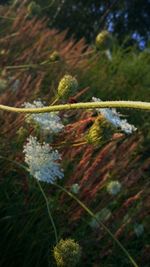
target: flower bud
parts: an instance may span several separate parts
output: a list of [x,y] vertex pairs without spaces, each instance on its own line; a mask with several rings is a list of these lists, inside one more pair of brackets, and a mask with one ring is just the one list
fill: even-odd
[[58,52],[56,51],[54,51],[49,57],[50,61],[55,62],[53,61],[58,61],[60,58],[60,56]]
[[54,256],[54,257],[56,261],[58,267],[75,267],[78,263],[80,259],[81,255],[81,248],[77,242],[76,242],[72,239],[67,239],[65,240],[61,239],[58,244],[54,247],[54,252],[53,250]]
[[106,140],[109,140],[112,136],[113,131],[113,127],[111,126],[109,122],[107,122],[101,115],[97,117],[94,123],[91,127],[86,137],[88,143],[92,144],[97,147],[98,147],[103,144]]
[[61,80],[59,83],[58,88],[58,96],[61,98],[65,99],[72,95],[77,91],[78,87],[78,83],[76,78],[71,76],[72,75],[65,75]]
[[112,36],[108,31],[103,31],[99,33],[96,38],[96,48],[99,50],[107,50],[112,48],[113,41]]
[[121,189],[121,185],[119,181],[111,181],[107,186],[107,190],[109,194],[113,195],[117,195],[119,193]]
[[78,183],[74,183],[71,187],[71,192],[75,194],[78,194],[80,189],[80,187]]

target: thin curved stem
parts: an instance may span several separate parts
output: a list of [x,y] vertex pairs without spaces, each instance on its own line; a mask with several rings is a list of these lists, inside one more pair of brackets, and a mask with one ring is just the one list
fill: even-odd
[[5,68],[6,70],[10,70],[25,69],[38,69],[40,67],[44,68],[49,66],[49,65],[58,63],[60,61],[54,61],[52,62],[48,61],[46,62],[42,62],[38,64],[32,64],[34,63],[21,65],[7,66]]
[[130,261],[134,267],[138,267],[137,263],[136,263],[132,257],[121,243],[112,233],[102,222],[98,220],[95,214],[82,202],[73,194],[72,193],[61,186],[57,184],[54,184],[55,186],[67,194],[77,202],[90,216],[94,218],[99,225],[106,231],[117,244],[127,257]]
[[67,110],[84,109],[106,108],[129,108],[133,109],[150,110],[150,102],[134,101],[102,101],[98,102],[88,102],[82,103],[66,104],[62,104],[58,105],[50,106],[39,108],[20,108],[12,107],[4,105],[0,105],[0,110],[19,113],[43,113],[57,111]]
[[1,19],[13,20],[14,22],[15,18],[4,16],[0,16],[0,20]]
[[[134,267],[138,267],[138,266],[132,257],[124,247],[121,243],[112,233],[103,223],[99,221],[94,213],[82,202],[74,195],[69,191],[67,190],[63,187],[59,185],[54,183],[53,185],[60,189],[62,191],[69,195],[72,198],[85,210],[88,214],[96,220],[99,225],[103,227],[103,228],[111,237],[117,244],[121,249],[130,261]],[[37,183],[44,198],[46,203],[47,207],[48,214],[52,224],[54,231],[55,234],[56,244],[58,243],[58,237],[56,227],[50,210],[48,201],[46,196],[44,192],[42,187],[41,187],[40,183],[36,178]],[[14,162],[13,163],[27,171],[29,171],[28,170],[24,165],[12,160],[9,160],[10,162]],[[0,156],[0,157],[5,159],[8,160],[7,158],[2,156]]]
[[53,227],[55,236],[56,244],[58,243],[58,238],[57,231],[53,218],[50,210],[48,201],[44,191],[39,181],[36,179],[37,183],[42,194],[45,200],[47,208],[48,213],[51,223]]
[[[42,194],[45,200],[47,208],[48,213],[52,226],[53,227],[55,236],[56,244],[58,243],[58,237],[56,228],[52,215],[50,210],[48,201],[43,189],[41,185],[40,186],[40,182],[36,179],[37,183]],[[12,160],[11,160],[1,155],[0,154],[0,158],[1,158],[10,162],[21,168],[22,168],[26,171],[29,172],[28,168],[22,164],[17,162],[18,161]]]

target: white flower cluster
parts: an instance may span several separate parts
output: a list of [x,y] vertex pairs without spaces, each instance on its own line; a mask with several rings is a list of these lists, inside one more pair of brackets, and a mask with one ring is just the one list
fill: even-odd
[[111,181],[107,186],[107,190],[109,194],[113,195],[117,195],[119,193],[121,189],[121,185],[119,181]]
[[[26,120],[29,124],[32,120],[35,121],[41,128],[42,129],[48,131],[51,133],[59,133],[64,127],[64,126],[61,121],[60,117],[58,116],[56,112],[51,112],[47,113],[39,113],[28,115]],[[26,108],[39,108],[44,107],[43,103],[39,100],[38,101],[34,101],[33,104],[26,102],[22,105]]]
[[49,183],[53,183],[58,178],[63,178],[64,174],[63,175],[63,171],[60,167],[60,165],[59,161],[61,158],[57,150],[52,150],[52,149],[48,144],[44,143],[42,145],[38,142],[36,137],[31,136],[26,140],[28,141],[24,148],[23,152],[25,153],[25,161],[28,165],[29,167],[29,171],[36,179]]
[[[137,128],[133,125],[129,124],[126,119],[122,119],[120,118],[121,114],[117,112],[115,108],[101,108],[96,110],[101,113],[106,119],[116,127],[118,128],[118,127],[124,132],[127,134],[130,134],[137,130]],[[101,100],[101,99],[94,97],[91,99],[95,102],[100,102]]]

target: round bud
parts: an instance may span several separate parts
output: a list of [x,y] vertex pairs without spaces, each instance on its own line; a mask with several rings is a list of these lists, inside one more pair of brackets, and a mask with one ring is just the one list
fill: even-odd
[[117,195],[119,193],[121,189],[121,185],[119,181],[111,181],[107,186],[107,190],[109,194],[113,195]]
[[107,50],[112,48],[113,42],[112,35],[107,31],[103,31],[99,33],[96,38],[96,48],[99,50]]
[[72,95],[77,91],[78,87],[78,83],[76,78],[71,76],[72,75],[65,75],[61,80],[59,83],[58,88],[58,96],[61,98],[65,99]]
[[72,239],[67,239],[65,240],[61,239],[58,244],[54,247],[54,252],[53,250],[54,257],[56,261],[58,267],[75,267],[78,263],[80,259],[81,255],[81,248],[77,242],[76,242]]
[[105,141],[110,139],[112,136],[113,132],[113,128],[110,124],[110,123],[106,121],[107,120],[103,118],[103,116],[99,115],[101,116],[98,116],[93,124],[90,129],[86,137],[87,140],[89,144],[93,144],[96,147],[100,147]]

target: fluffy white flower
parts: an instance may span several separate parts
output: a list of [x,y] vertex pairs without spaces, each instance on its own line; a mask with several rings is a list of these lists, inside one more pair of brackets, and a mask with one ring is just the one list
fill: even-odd
[[109,194],[114,195],[118,194],[119,193],[121,189],[121,185],[119,181],[111,181],[107,186],[107,190]]
[[[133,125],[129,124],[126,119],[121,119],[121,114],[117,112],[115,108],[101,108],[96,110],[101,113],[106,119],[116,127],[118,128],[118,127],[123,131],[128,134],[130,134],[137,130],[137,128]],[[93,97],[92,100],[95,102],[100,102],[101,100],[101,99]]]
[[28,141],[24,148],[23,152],[25,153],[25,162],[27,163],[29,167],[29,171],[36,179],[49,183],[53,183],[58,178],[63,178],[64,174],[63,175],[63,171],[60,167],[60,163],[59,162],[61,158],[57,150],[52,150],[52,149],[49,145],[45,143],[41,144],[38,142],[36,137],[31,136],[26,140]]
[[[50,112],[48,113],[40,113],[32,114],[28,115],[26,120],[28,123],[32,121],[32,120],[36,122],[41,128],[41,129],[46,130],[52,133],[57,133],[61,131],[64,127],[64,126],[61,121],[60,117],[58,116],[56,112]],[[39,100],[38,101],[34,101],[33,104],[26,102],[23,104],[25,108],[39,108],[44,107],[43,103]]]

